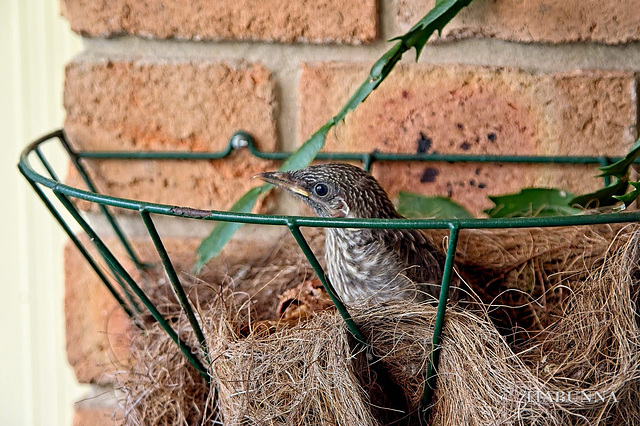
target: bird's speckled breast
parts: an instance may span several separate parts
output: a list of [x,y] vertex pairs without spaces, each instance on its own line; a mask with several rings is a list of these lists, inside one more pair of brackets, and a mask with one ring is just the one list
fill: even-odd
[[372,232],[355,229],[341,229],[329,228],[326,235],[325,255],[329,279],[342,301],[346,303],[357,302],[380,302],[395,299],[404,299],[416,297],[416,286],[402,272],[405,267],[394,252],[388,249],[382,241],[377,240]]

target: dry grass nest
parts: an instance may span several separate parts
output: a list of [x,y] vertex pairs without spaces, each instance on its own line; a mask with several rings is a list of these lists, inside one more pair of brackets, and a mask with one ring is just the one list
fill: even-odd
[[[525,424],[640,424],[640,322],[637,310],[640,253],[638,225],[605,225],[585,227],[461,232],[455,269],[469,283],[468,303],[452,303],[445,320],[436,388],[429,423],[446,425]],[[420,400],[424,389],[436,308],[431,305],[406,303],[381,306],[352,306],[350,311],[379,361],[370,366],[364,350],[354,342],[344,323],[312,276],[305,260],[292,241],[285,241],[254,265],[230,267],[218,280],[183,278],[195,305],[210,349],[210,386],[194,371],[165,333],[152,326],[135,338],[135,366],[118,377],[124,394],[125,421],[129,424],[340,425],[420,424]],[[193,333],[170,291],[151,276],[156,288],[152,296],[183,338],[195,345]],[[315,236],[313,246],[320,250],[322,236]],[[443,237],[437,232],[431,233],[434,240]]]

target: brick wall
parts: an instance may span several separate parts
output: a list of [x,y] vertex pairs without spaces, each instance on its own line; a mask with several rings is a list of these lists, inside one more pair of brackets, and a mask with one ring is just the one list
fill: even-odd
[[[371,64],[390,46],[384,41],[405,31],[431,7],[435,0],[373,0],[253,1],[101,0],[61,0],[62,12],[73,30],[85,36],[85,52],[67,66],[65,87],[66,129],[74,146],[90,149],[125,150],[220,150],[237,129],[251,131],[260,150],[293,150],[339,108],[366,75]],[[631,146],[638,133],[637,73],[640,69],[640,0],[568,0],[563,2],[500,0],[476,0],[443,32],[443,38],[426,47],[417,64],[411,52],[383,85],[328,138],[327,150],[413,152],[427,139],[431,151],[442,153],[621,155]],[[137,199],[209,209],[226,209],[252,184],[251,175],[277,166],[237,151],[227,160],[194,163],[105,161],[90,165],[99,187],[106,193]],[[130,325],[73,248],[65,251],[68,355],[80,382],[109,385],[116,370],[128,364],[127,335]],[[598,185],[590,168],[565,168],[447,165],[408,164],[375,164],[373,171],[393,196],[400,189],[450,196],[477,213],[487,206],[486,195],[514,191],[523,186],[552,185],[580,191]],[[164,221],[163,232],[175,238],[169,247],[174,258],[189,259],[206,226],[183,226]],[[246,231],[219,262],[233,262],[256,251],[254,240],[265,237],[255,229]],[[111,407],[81,407],[75,424],[95,424]],[[143,239],[136,242],[140,251],[150,252]],[[129,231],[135,236],[139,225],[131,222]],[[295,213],[295,204],[278,208]],[[69,181],[78,184],[77,176],[70,172]]]

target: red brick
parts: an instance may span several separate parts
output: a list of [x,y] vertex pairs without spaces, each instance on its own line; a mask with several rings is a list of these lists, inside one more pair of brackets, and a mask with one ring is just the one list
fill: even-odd
[[126,314],[119,306],[79,252],[69,243],[65,249],[65,308],[67,351],[68,361],[73,368],[79,383],[111,383],[114,379],[114,372],[128,366],[131,361],[129,351],[132,326]]
[[[443,31],[443,36],[447,39],[486,37],[521,42],[541,42],[558,43],[587,41],[610,44],[626,43],[640,40],[640,20],[637,15],[640,8],[640,0],[571,0],[559,1],[537,0],[524,1],[518,0],[476,0],[459,14]],[[407,30],[434,6],[436,0],[398,0],[397,19],[402,31]]]
[[121,411],[117,411],[112,408],[100,407],[78,407],[74,413],[73,426],[108,426],[121,425],[123,424],[122,413]]
[[[257,64],[232,65],[209,62],[140,61],[97,61],[80,58],[67,66],[64,96],[67,114],[65,130],[75,148],[89,150],[217,151],[225,149],[235,131],[243,129],[254,135],[258,149],[272,151],[276,148],[275,89],[268,70]],[[209,161],[135,161],[111,160],[89,161],[89,168],[99,190],[107,194],[133,199],[207,209],[228,209],[239,195],[258,183],[250,178],[255,174],[274,167],[271,162],[260,160],[243,151],[233,153],[228,159]],[[78,176],[71,172],[69,183],[79,185]]]
[[234,0],[211,1],[199,0],[188,2],[173,0],[154,0],[146,1],[124,0],[62,0],[62,13],[70,22],[73,30],[83,35],[95,37],[105,37],[124,33],[153,38],[204,39],[211,40],[226,39],[324,43],[331,42],[356,44],[371,41],[377,37],[377,2],[373,0],[354,0],[342,1],[334,0],[290,1],[268,0],[264,1]]
[[[587,71],[568,74],[533,75],[513,69],[461,66],[404,65],[398,67],[380,87],[329,136],[325,150],[353,152],[369,152],[377,149],[386,152],[416,153],[421,137],[431,140],[429,152],[481,154],[560,155],[624,155],[636,138],[636,85],[632,73]],[[513,192],[527,186],[554,186],[577,192],[594,189],[603,183],[601,179],[589,178],[597,173],[594,167],[520,165],[432,164],[414,162],[400,164],[384,163],[374,164],[373,172],[394,197],[401,189],[431,195],[450,195],[477,213],[491,204],[485,196]],[[301,139],[306,138],[338,110],[367,74],[367,66],[359,64],[307,64],[303,68],[300,84],[301,113],[299,126]],[[436,175],[432,182],[420,182],[425,175]]]

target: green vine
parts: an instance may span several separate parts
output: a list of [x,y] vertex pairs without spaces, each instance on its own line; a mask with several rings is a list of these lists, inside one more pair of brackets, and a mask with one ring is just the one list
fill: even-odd
[[[437,0],[434,8],[405,34],[391,40],[396,42],[372,67],[366,79],[337,114],[326,123],[305,142],[280,166],[279,171],[288,171],[305,167],[313,161],[320,150],[324,147],[327,135],[330,129],[345,119],[346,115],[366,99],[386,78],[405,53],[414,47],[417,61],[426,43],[436,30],[440,32],[462,9],[470,4],[472,0]],[[220,222],[215,227],[211,234],[204,239],[198,248],[195,268],[198,272],[209,260],[217,256],[241,224],[228,222]],[[246,212],[251,211],[259,197],[271,189],[272,185],[266,184],[251,190],[241,197],[231,208],[230,212]]]
[[[612,178],[613,182],[609,185],[597,191],[590,193],[581,195],[572,199],[569,203],[585,207],[601,207],[612,206],[622,202],[628,207],[638,198],[640,192],[638,189],[640,182],[631,182],[630,179],[632,166],[636,160],[640,155],[640,139],[638,139],[627,155],[620,160],[610,165],[598,169],[602,172],[599,176]],[[627,193],[630,185],[636,189]]]
[[[559,189],[543,188],[527,188],[518,193],[489,198],[496,206],[484,211],[489,217],[546,216],[580,214],[588,207],[601,207],[615,206],[623,202],[626,208],[640,197],[640,182],[630,181],[632,165],[640,155],[640,138],[625,157],[616,163],[600,168],[602,177],[610,177],[613,183],[597,191],[575,196]],[[436,31],[440,32],[462,9],[470,4],[472,0],[437,0],[434,8],[405,34],[391,40],[396,42],[371,68],[367,77],[337,114],[316,131],[307,141],[280,166],[279,171],[287,171],[303,168],[310,164],[325,144],[328,132],[345,118],[347,114],[357,108],[387,77],[406,52],[414,48],[418,59],[426,43]],[[399,207],[407,216],[420,217],[464,217],[471,216],[464,208],[443,197],[425,197],[415,194],[402,193]],[[219,222],[210,235],[203,240],[197,251],[196,271],[200,270],[210,259],[216,257],[242,224],[229,222]],[[250,212],[258,200],[272,188],[269,183],[252,189],[242,196],[231,208],[230,212]]]

